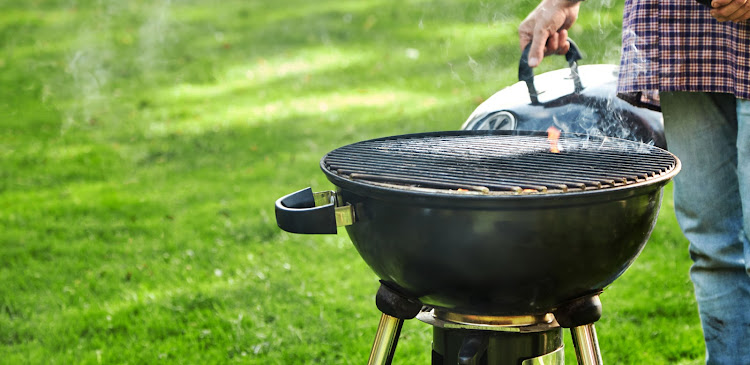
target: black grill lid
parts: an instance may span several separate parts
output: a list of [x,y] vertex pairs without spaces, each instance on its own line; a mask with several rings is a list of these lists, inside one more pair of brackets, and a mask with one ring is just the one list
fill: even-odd
[[679,169],[679,162],[673,154],[656,147],[638,142],[606,137],[598,137],[563,133],[557,143],[558,153],[551,152],[552,143],[546,133],[511,131],[477,132],[458,131],[397,136],[359,142],[336,149],[325,156],[320,163],[323,170],[341,179],[381,188],[447,194],[486,195],[517,195],[560,194],[617,188],[657,180],[669,180]]

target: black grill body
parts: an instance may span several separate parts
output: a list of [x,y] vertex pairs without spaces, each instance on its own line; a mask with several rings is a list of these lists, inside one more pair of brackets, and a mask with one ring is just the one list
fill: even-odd
[[550,142],[545,133],[513,131],[454,131],[391,137],[361,142],[332,151],[321,160],[321,166],[329,180],[337,186],[339,203],[354,206],[356,223],[345,227],[358,252],[379,277],[388,285],[426,305],[461,313],[508,315],[550,312],[563,302],[597,293],[623,273],[644,247],[656,220],[661,200],[661,189],[679,169],[679,161],[670,153],[656,147],[631,141],[563,134],[559,142],[560,153],[550,153]]
[[[505,316],[549,313],[574,299],[596,295],[624,272],[641,252],[655,224],[662,197],[662,188],[680,169],[679,160],[668,152],[653,146],[631,141],[563,134],[558,142],[559,153],[552,152],[546,133],[507,131],[452,131],[389,137],[355,143],[332,151],[321,160],[321,168],[331,182],[336,185],[335,202],[317,207],[308,188],[276,200],[276,216],[280,227],[294,233],[336,233],[336,225],[344,225],[359,254],[387,286],[406,297],[428,306],[456,313]],[[339,221],[340,208],[346,218]]]

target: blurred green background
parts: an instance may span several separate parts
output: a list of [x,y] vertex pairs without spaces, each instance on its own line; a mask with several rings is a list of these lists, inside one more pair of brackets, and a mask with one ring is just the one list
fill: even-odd
[[[537,3],[517,0],[357,1],[83,1],[6,0],[0,4],[0,311],[0,362],[11,364],[223,364],[365,364],[379,318],[373,299],[379,284],[342,231],[336,236],[289,235],[276,228],[272,204],[278,197],[307,186],[319,191],[332,188],[318,168],[319,158],[332,149],[360,140],[405,133],[457,129],[482,100],[516,81],[518,58],[517,25]],[[635,266],[603,293],[604,315],[597,325],[604,361],[611,364],[699,364],[703,358],[702,338],[688,275],[687,244],[675,224],[669,187],[656,231]],[[570,32],[586,55],[582,63],[618,63],[621,3],[612,1],[585,2],[579,20]],[[394,364],[428,364],[430,356],[431,327],[416,320],[405,323]],[[538,72],[563,67],[564,61],[547,58]],[[575,363],[571,343],[567,340],[567,363]]]

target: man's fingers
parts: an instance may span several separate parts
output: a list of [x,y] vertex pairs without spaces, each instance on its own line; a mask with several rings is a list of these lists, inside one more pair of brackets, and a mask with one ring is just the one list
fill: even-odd
[[545,55],[561,52],[567,52],[569,45],[567,41],[567,30],[576,20],[580,6],[578,1],[558,0],[543,0],[521,23],[519,27],[519,39],[521,48],[525,49],[529,43],[528,66],[537,67]]
[[533,38],[530,36],[524,33],[519,34],[519,38],[520,48],[522,52],[526,47],[532,40]]
[[545,45],[545,51],[544,55],[546,56],[556,54],[560,45],[559,42],[559,34],[557,33],[552,33],[547,40],[546,44]]
[[711,7],[714,8],[719,8],[727,5],[729,4],[734,0],[713,0],[711,3]]
[[567,39],[567,34],[568,34],[566,30],[561,30],[557,32],[552,34],[547,39],[544,56],[555,55],[564,55],[568,52],[570,48],[570,44]]
[[556,53],[560,55],[564,55],[568,52],[570,48],[570,44],[568,41],[568,34],[567,30],[563,29],[561,29],[558,33],[558,49],[557,47]]
[[711,15],[716,19],[720,21],[735,21],[739,19],[743,15],[745,11],[741,10],[745,7],[747,0],[734,0],[724,5],[720,5],[719,0],[715,0],[712,5],[715,8],[711,10]]
[[739,8],[734,12],[726,17],[729,21],[737,22],[741,21],[746,20],[748,16],[748,12],[750,12],[750,4],[747,4],[748,0],[742,0],[742,2]]
[[750,18],[750,8],[746,7],[743,7],[732,15],[730,20],[736,22],[747,20]]
[[[564,55],[570,50],[570,44],[567,40],[567,30],[561,30],[550,34],[545,32],[540,33],[531,40],[531,45],[528,58],[528,65],[531,67],[535,67],[539,65],[541,61],[545,56],[557,54]],[[523,39],[521,41],[522,48],[525,49],[525,45],[529,44],[529,40]]]
[[539,65],[544,56],[545,46],[549,35],[545,32],[541,33],[539,32],[535,32],[535,35],[531,43],[531,47],[529,52],[528,61],[528,65],[531,67],[535,67]]

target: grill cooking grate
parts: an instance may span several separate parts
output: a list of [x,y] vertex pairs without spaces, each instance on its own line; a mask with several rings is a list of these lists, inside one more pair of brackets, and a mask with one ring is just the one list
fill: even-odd
[[492,135],[462,135],[407,137],[394,137],[355,143],[332,151],[322,159],[324,168],[341,177],[366,183],[402,189],[437,189],[451,192],[500,193],[543,193],[580,191],[611,188],[649,180],[672,171],[678,163],[673,155],[650,145],[624,140],[563,134],[558,142],[559,153],[550,152],[551,143],[545,135],[496,134]]

